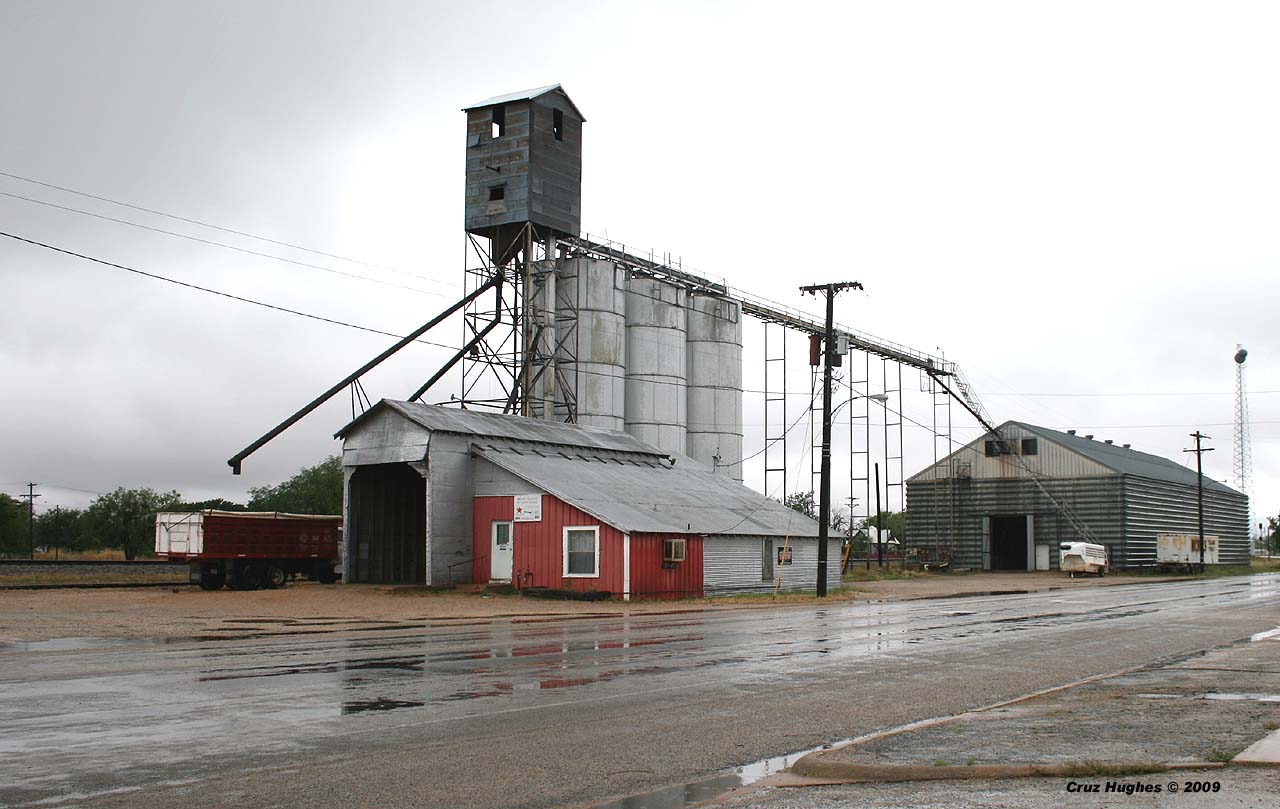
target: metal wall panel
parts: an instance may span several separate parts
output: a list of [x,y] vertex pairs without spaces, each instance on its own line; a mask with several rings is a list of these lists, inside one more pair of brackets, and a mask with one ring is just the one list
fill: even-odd
[[466,566],[457,564],[472,556],[472,501],[474,494],[471,473],[472,462],[468,437],[435,432],[431,439],[429,458],[429,481],[428,500],[429,518],[427,539],[430,563],[427,584],[440,584],[449,580],[449,569],[453,566],[453,580],[458,582],[458,572],[465,574]]
[[[1162,533],[1198,534],[1198,508],[1195,488],[1130,476],[1124,478],[1124,490],[1127,509],[1126,517],[1127,565],[1154,564],[1156,535]],[[1244,565],[1250,562],[1248,501],[1245,495],[1204,489],[1204,522],[1206,535],[1219,536],[1219,560],[1221,564]]]
[[[912,479],[907,485],[907,536],[904,546],[951,547],[953,566],[982,569],[982,519],[991,516],[1034,515],[1036,542],[1054,545],[1064,541],[1083,539],[1033,480],[1005,480],[925,481]],[[1108,546],[1115,564],[1124,565],[1123,496],[1120,476],[1109,476],[1086,479],[1047,480],[1042,484],[1059,502],[1064,503],[1093,536],[1093,540]],[[1050,553],[1051,567],[1057,568],[1057,554]]]
[[[762,538],[758,537],[708,536],[703,544],[703,566],[705,591],[707,595],[727,595],[740,592],[772,592],[775,586],[774,574],[782,578],[781,590],[813,591],[816,587],[817,571],[817,541],[812,539],[792,539],[789,546],[792,553],[792,565],[777,565],[777,551],[784,546],[785,537]],[[841,540],[828,540],[828,589],[833,590],[841,587],[840,570]],[[770,571],[764,570],[762,541],[769,543]],[[773,573],[766,579],[762,577],[768,573]]]

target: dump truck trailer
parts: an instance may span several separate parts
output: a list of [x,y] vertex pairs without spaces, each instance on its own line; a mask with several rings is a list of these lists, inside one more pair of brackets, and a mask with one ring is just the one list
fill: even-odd
[[342,516],[289,514],[273,512],[236,512],[204,510],[193,512],[163,512],[156,515],[155,554],[174,563],[189,565],[191,582],[207,590],[216,590],[226,585],[239,590],[281,587],[291,578],[302,577],[331,584],[340,577]]

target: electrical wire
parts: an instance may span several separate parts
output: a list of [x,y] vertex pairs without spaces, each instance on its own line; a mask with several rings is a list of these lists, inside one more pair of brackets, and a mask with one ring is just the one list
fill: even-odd
[[446,286],[457,287],[456,283],[444,281],[382,265],[323,251],[206,222],[149,208],[7,172],[0,171],[1,176],[107,203],[231,234],[367,267],[419,279]]
[[[121,270],[141,276],[276,311],[384,336],[399,338],[403,336],[394,333],[330,318],[280,306],[175,279],[97,258],[6,232],[0,231],[0,235],[18,241],[91,262]],[[456,351],[456,347],[420,339],[415,342]]]
[[340,270],[232,245],[151,226],[136,222],[86,211],[8,192],[0,191],[1,196],[78,214],[191,241],[206,245],[219,247],[241,253],[270,259],[302,267],[309,268],[332,274],[436,297],[449,298],[454,296],[447,294]]

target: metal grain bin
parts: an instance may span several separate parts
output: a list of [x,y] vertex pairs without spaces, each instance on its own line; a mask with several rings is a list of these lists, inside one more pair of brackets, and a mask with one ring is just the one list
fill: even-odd
[[687,454],[738,481],[743,480],[742,461],[743,432],[742,417],[742,331],[740,306],[737,302],[715,297],[694,296],[689,303],[687,317]]
[[557,319],[557,343],[561,346],[559,367],[571,390],[577,391],[577,424],[617,430],[625,429],[625,409],[627,338],[626,322],[628,277],[625,271],[609,261],[581,258],[560,260],[557,269],[558,300],[575,302],[577,310],[576,319]]
[[687,292],[682,288],[656,280],[633,279],[627,294],[626,315],[626,335],[625,430],[639,439],[670,452],[685,454],[687,417],[686,384]]

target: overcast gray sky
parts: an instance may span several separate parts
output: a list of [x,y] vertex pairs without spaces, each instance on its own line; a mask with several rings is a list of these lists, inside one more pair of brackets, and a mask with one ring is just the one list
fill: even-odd
[[[1196,427],[1213,436],[1205,470],[1219,480],[1231,476],[1234,347],[1249,348],[1256,514],[1280,512],[1280,340],[1272,317],[1280,296],[1280,105],[1280,7],[1268,2],[937,3],[73,2],[0,0],[0,171],[400,270],[395,273],[232,235],[0,176],[0,230],[128,266],[335,319],[403,334],[461,294],[464,106],[493,95],[560,81],[585,115],[583,229],[683,257],[684,263],[762,296],[818,311],[795,291],[800,283],[859,279],[867,290],[839,298],[839,321],[961,363],[993,417],[1089,432],[1181,461]],[[225,459],[389,343],[389,338],[241,304],[0,238],[0,490],[16,494],[26,480],[42,482],[43,505],[78,505],[119,485],[176,488],[190,497],[244,497],[245,487],[275,482],[339,449],[330,436],[351,414],[342,396],[248,460],[243,477],[231,477]],[[405,398],[448,353],[416,345],[365,383],[371,397]],[[12,194],[367,277],[353,278],[42,206]],[[907,473],[933,459],[929,432],[907,425]],[[746,388],[760,388],[759,324],[747,322]],[[747,453],[761,447],[759,395],[746,395]],[[929,397],[908,394],[906,414],[929,424]],[[959,438],[980,432],[956,411]],[[462,326],[450,323],[440,341],[457,342]],[[807,390],[806,369],[796,368],[796,390]]]

